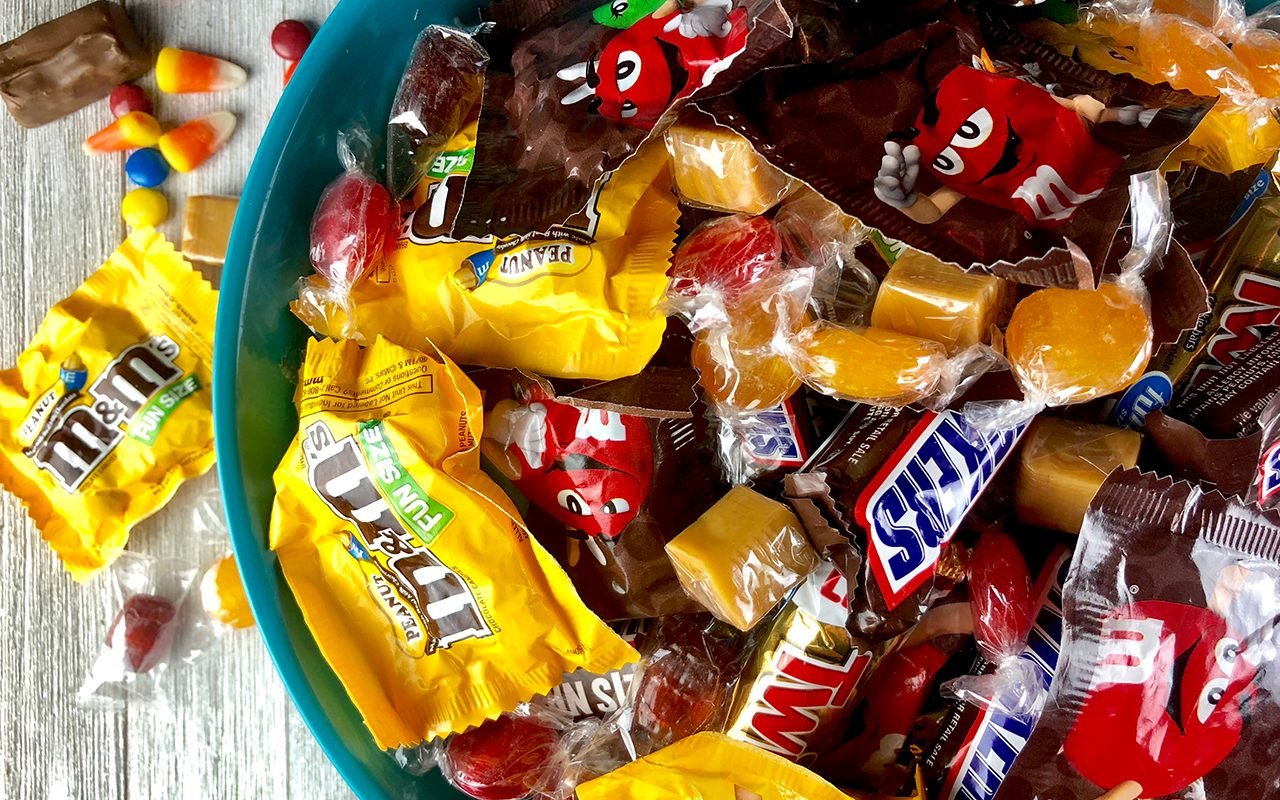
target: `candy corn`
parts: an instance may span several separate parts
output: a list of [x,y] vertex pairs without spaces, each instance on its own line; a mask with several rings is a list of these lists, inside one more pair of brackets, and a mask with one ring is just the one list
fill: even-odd
[[247,81],[247,73],[243,68],[226,60],[191,51],[174,48],[165,48],[160,51],[156,65],[157,84],[162,92],[173,94],[223,91],[238,88]]
[[197,168],[223,147],[236,128],[237,118],[232,112],[220,111],[198,118],[170,131],[159,138],[158,146],[165,158],[176,171],[185,173]]
[[84,151],[89,154],[110,153],[156,145],[161,135],[159,123],[151,115],[143,112],[129,112],[86,139],[83,145]]

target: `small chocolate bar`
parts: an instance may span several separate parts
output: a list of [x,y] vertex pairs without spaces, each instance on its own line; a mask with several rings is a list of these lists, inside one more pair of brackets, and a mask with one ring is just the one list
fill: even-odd
[[185,209],[182,248],[183,255],[190,260],[201,264],[220,265],[224,262],[232,226],[238,204],[238,198],[232,197],[198,195],[188,198]]
[[115,86],[139,78],[151,68],[155,59],[132,25],[124,8],[117,3],[101,0],[45,23],[0,46],[0,92],[12,116],[24,127],[33,128],[64,117],[91,103],[106,97]]

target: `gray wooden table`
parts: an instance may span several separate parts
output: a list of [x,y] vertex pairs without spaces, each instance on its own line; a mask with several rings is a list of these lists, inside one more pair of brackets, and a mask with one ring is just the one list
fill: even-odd
[[[291,705],[255,628],[228,636],[202,660],[172,673],[172,718],[136,706],[119,713],[82,710],[73,698],[105,635],[112,591],[105,576],[81,586],[66,574],[13,498],[4,494],[0,510],[0,800],[36,798],[336,798],[350,795]],[[26,132],[0,111],[0,365],[11,366],[49,307],[72,291],[114,248],[127,233],[117,210],[126,185],[120,156],[85,157],[80,142],[111,119],[104,102],[40,129]],[[269,50],[269,32],[280,19],[294,17],[320,24],[336,0],[124,0],[137,26],[154,48],[170,44],[222,55],[250,69],[250,84],[227,94],[172,97],[155,94],[153,79],[146,80],[162,120],[175,121],[225,107],[240,115],[240,127],[225,151],[190,175],[171,177],[164,187],[174,214],[162,230],[176,242],[185,196],[204,193],[238,194],[259,139],[279,94],[284,64]],[[171,505],[136,528],[128,547],[146,553],[205,559],[211,550],[192,535],[192,517],[202,500],[217,495],[212,473],[184,488]],[[83,4],[86,0],[0,0],[0,42]]]

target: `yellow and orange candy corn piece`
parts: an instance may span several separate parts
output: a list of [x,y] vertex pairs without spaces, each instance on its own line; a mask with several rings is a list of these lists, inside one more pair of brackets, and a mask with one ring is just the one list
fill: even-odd
[[174,48],[163,48],[159,54],[156,65],[156,75],[158,87],[162,92],[173,94],[214,92],[238,88],[247,81],[247,72],[241,67],[228,61],[200,53]]
[[83,144],[84,151],[89,154],[109,153],[154,146],[161,137],[161,129],[155,118],[149,114],[135,111],[127,113],[96,133],[87,138]]
[[179,172],[186,173],[200,166],[224,146],[236,128],[237,118],[232,112],[220,111],[193,120],[164,134],[159,138],[158,147],[172,168]]

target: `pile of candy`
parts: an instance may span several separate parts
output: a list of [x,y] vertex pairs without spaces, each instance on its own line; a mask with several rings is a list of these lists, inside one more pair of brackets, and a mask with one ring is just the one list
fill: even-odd
[[312,223],[311,264],[292,310],[316,332],[300,375],[298,438],[278,467],[270,543],[315,637],[380,745],[416,772],[434,765],[473,798],[1047,798],[1266,797],[1280,791],[1275,623],[1280,620],[1280,517],[1260,507],[1280,499],[1280,242],[1276,177],[1280,22],[1223,0],[1214,9],[1135,0],[1014,8],[955,0],[919,0],[876,9],[806,0],[715,0],[545,7],[507,0],[473,31],[430,26],[419,38],[388,116],[385,182],[372,165],[369,131],[343,132],[343,172],[324,193]]
[[[824,0],[643,0],[558,4],[504,0],[474,29],[428,26],[414,46],[383,130],[342,130],[339,175],[319,197],[293,313],[314,331],[298,377],[298,434],[276,470],[270,544],[313,636],[379,745],[414,775],[438,767],[458,789],[479,800],[721,797],[1107,800],[1268,797],[1280,794],[1280,640],[1280,173],[1280,15],[1246,13],[1237,1],[1107,0],[1013,6],[979,0],[913,0],[875,7]],[[208,290],[163,240],[143,228],[42,326],[39,341],[0,382],[0,480],[22,496],[73,574],[88,576],[119,558],[130,525],[168,499],[182,478],[207,469]],[[120,576],[137,584],[109,632],[112,674],[148,675],[195,577],[171,569],[167,583],[130,575],[127,557]],[[121,118],[95,144],[153,144],[160,128],[121,90]],[[101,343],[64,336],[77,308],[125,310]],[[271,44],[292,66],[310,33],[283,22]],[[235,576],[211,567],[201,594],[224,597]],[[246,619],[234,603],[211,602],[208,616],[230,626]],[[236,82],[225,62],[209,61],[204,87]]]

